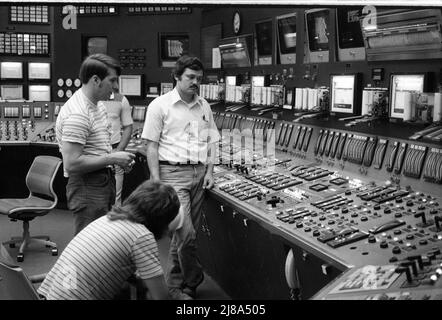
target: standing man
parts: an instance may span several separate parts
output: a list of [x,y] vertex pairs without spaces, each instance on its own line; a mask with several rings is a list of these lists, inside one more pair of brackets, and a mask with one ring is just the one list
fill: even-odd
[[[133,120],[131,114],[131,107],[126,97],[121,94],[115,92],[111,100],[105,101],[99,101],[105,105],[112,128],[111,143],[113,152],[118,151],[124,151],[130,141],[133,129]],[[121,199],[124,176],[124,169],[120,166],[116,165],[115,168],[116,196],[115,204],[121,205]]]
[[74,212],[75,235],[91,222],[107,213],[115,201],[115,180],[113,170],[113,165],[118,165],[124,167],[130,166],[133,161],[134,155],[128,152],[120,151],[111,153],[112,148],[110,142],[111,128],[104,105],[96,105],[99,100],[108,100],[111,94],[118,89],[118,78],[121,69],[118,63],[112,58],[103,54],[95,54],[86,58],[81,65],[79,75],[82,85],[64,105],[61,109],[56,122],[56,135],[63,158],[64,174],[69,179],[66,187],[68,207]]
[[213,171],[215,155],[215,144],[219,140],[219,136],[210,106],[206,100],[198,96],[198,91],[203,75],[203,65],[197,57],[183,56],[176,63],[173,73],[176,85],[173,90],[155,99],[148,107],[142,137],[147,140],[147,158],[151,180],[160,180],[173,186],[177,192],[184,214],[183,226],[174,233],[171,241],[166,274],[166,279],[170,294],[173,299],[194,299],[197,286],[204,280],[204,274],[196,253],[196,234],[201,222],[201,210],[204,194],[204,189],[210,189],[214,186]]

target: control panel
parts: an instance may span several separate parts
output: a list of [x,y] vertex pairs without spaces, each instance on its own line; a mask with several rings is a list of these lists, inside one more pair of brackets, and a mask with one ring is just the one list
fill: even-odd
[[53,126],[55,120],[61,107],[61,104],[50,102],[2,102],[0,105],[0,144],[25,144],[33,142],[55,142],[55,132]]
[[[397,281],[413,282],[417,272],[422,289],[439,287],[434,254],[439,254],[442,247],[442,209],[441,202],[442,146],[373,134],[366,134],[293,122],[253,118],[232,114],[214,113],[215,120],[223,135],[220,150],[220,165],[215,168],[216,185],[213,192],[241,212],[263,222],[270,229],[296,245],[344,271],[355,268],[364,274],[366,266],[374,266],[381,283],[387,288],[394,288]],[[252,128],[247,134],[254,138],[250,142],[237,130],[238,137],[227,133],[229,129]],[[266,136],[253,130],[262,122],[274,122],[267,129]],[[399,291],[392,296],[398,298],[414,295],[407,290]],[[404,262],[412,269],[407,273]],[[418,272],[411,267],[415,262]]]

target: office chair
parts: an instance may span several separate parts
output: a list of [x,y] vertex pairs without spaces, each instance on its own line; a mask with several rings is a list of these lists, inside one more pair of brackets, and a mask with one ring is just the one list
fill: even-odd
[[40,298],[33,284],[34,283],[39,283],[43,281],[46,274],[28,277],[26,276],[21,267],[15,265],[6,250],[0,243],[0,300],[39,300]]
[[36,217],[45,215],[57,205],[58,199],[52,185],[58,170],[62,162],[60,158],[49,156],[36,156],[26,176],[26,184],[30,192],[28,198],[20,199],[0,199],[0,214],[8,215],[11,221],[23,220],[23,237],[12,237],[11,240],[3,243],[9,245],[9,247],[14,248],[16,244],[21,243],[17,257],[18,262],[24,261],[24,251],[27,246],[32,243],[39,243],[51,248],[52,256],[58,255],[57,245],[53,242],[51,242],[49,236],[37,236],[31,237],[29,231],[29,222]]

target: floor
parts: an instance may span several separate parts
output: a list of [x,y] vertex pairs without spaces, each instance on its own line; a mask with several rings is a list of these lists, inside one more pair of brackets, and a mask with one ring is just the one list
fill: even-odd
[[[59,255],[73,237],[73,223],[72,214],[66,210],[54,209],[52,212],[45,216],[36,219],[30,222],[30,231],[31,235],[49,235],[52,241],[58,244]],[[17,264],[23,268],[24,272],[28,275],[34,275],[48,272],[57,260],[57,256],[52,256],[48,248],[31,246],[25,253],[25,258],[23,262]],[[230,300],[230,297],[216,284],[211,277],[205,274],[205,279],[198,289],[196,299],[201,300]],[[7,216],[0,215],[0,241],[3,242],[8,240],[13,236],[21,235],[22,231],[22,225],[20,221],[14,222],[10,221]],[[160,259],[164,269],[167,258],[167,253],[169,246],[169,239],[163,239],[159,241]],[[11,248],[7,247],[10,256],[15,259],[19,247]]]

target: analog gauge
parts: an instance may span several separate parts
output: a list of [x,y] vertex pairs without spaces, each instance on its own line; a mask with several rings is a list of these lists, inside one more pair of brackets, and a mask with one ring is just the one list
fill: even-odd
[[68,89],[67,91],[66,89],[66,97],[69,98],[72,96],[72,91]]
[[78,79],[75,79],[74,83],[75,87],[79,88],[81,86],[81,82],[80,79],[76,78]]
[[62,87],[64,84],[64,80],[61,78],[60,77],[57,81],[57,85],[60,87]]
[[63,98],[64,94],[64,91],[61,89],[60,88],[57,92],[57,95],[59,98]]
[[67,87],[71,87],[72,85],[72,80],[69,78],[68,77],[65,81],[65,83]]

